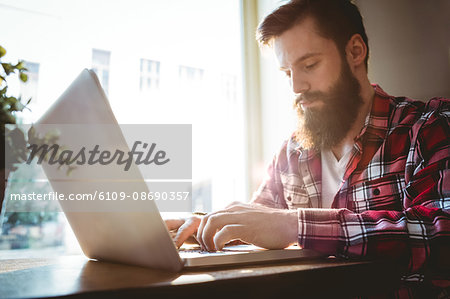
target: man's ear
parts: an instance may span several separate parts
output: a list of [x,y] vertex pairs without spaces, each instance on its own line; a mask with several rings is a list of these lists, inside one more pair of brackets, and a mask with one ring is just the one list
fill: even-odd
[[364,62],[367,55],[367,46],[363,40],[360,34],[354,34],[350,39],[347,44],[346,47],[346,57],[350,67],[353,69],[363,66],[364,66]]

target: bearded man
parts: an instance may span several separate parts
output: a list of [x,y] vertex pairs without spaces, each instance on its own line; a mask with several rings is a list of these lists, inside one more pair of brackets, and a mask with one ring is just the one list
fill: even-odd
[[367,76],[368,40],[358,8],[348,0],[295,0],[281,6],[266,17],[258,27],[258,39],[261,44],[273,48],[282,71],[286,73],[295,96],[294,106],[298,115],[298,128],[291,138],[284,143],[268,168],[268,175],[254,195],[250,204],[236,203],[224,210],[211,213],[201,218],[194,217],[183,221],[170,220],[166,222],[170,229],[179,228],[175,241],[180,246],[189,235],[195,234],[205,250],[220,250],[228,241],[237,239],[266,248],[284,248],[292,244],[342,258],[373,258],[394,259],[405,266],[404,281],[416,281],[429,285],[448,286],[450,235],[449,120],[449,100],[435,97],[426,103],[389,95],[378,86],[370,83]]

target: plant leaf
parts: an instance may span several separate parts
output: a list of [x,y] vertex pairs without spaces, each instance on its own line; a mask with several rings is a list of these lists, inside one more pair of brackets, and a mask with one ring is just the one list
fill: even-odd
[[20,60],[15,66],[16,69],[20,70],[25,69],[25,62],[22,60]]
[[1,45],[0,48],[0,57],[3,57],[6,53],[6,49],[4,49]]
[[7,75],[8,75],[13,72],[14,72],[14,66],[12,64],[8,63],[1,63],[2,66],[6,74]]
[[28,75],[24,73],[21,72],[19,76],[21,81],[23,82],[27,82],[28,78]]

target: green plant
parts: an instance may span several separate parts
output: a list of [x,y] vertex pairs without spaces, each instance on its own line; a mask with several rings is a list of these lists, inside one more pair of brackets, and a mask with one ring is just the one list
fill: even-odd
[[[12,124],[16,124],[17,118],[17,113],[23,111],[31,101],[31,98],[25,100],[25,104],[22,98],[13,96],[8,93],[8,81],[12,75],[18,75],[19,80],[25,83],[28,79],[27,70],[24,61],[19,60],[16,64],[2,61],[7,51],[0,45],[0,62],[2,69],[0,69],[0,117],[1,143],[0,169],[14,170],[16,169],[15,164],[24,161],[26,157],[27,150],[26,146],[27,144],[24,132],[18,128],[9,128],[5,125]],[[9,156],[5,159],[7,154]]]
[[[17,124],[17,113],[22,112],[32,100],[31,98],[27,99],[25,105],[21,96],[17,97],[8,94],[8,86],[7,79],[11,78],[10,76],[17,73],[20,80],[25,83],[28,79],[27,70],[25,62],[21,60],[14,64],[1,61],[7,51],[0,45],[0,61],[3,71],[0,69],[0,122],[2,139],[2,143],[0,161],[1,159],[0,169],[5,169],[11,171],[17,170],[17,165],[27,160],[28,149],[27,147],[29,143],[41,145],[42,144],[52,144],[56,143],[59,137],[57,132],[48,132],[43,136],[39,136],[33,126],[30,127],[25,136],[24,130],[19,126],[7,126]],[[68,173],[75,167],[67,165]],[[58,156],[64,148],[62,148],[57,153]]]
[[[18,75],[19,80],[25,83],[28,79],[27,70],[25,66],[25,62],[20,60],[15,64],[2,61],[7,51],[1,45],[0,48],[0,133],[1,133],[0,140],[0,171],[3,175],[0,175],[0,216],[2,211],[5,188],[5,181],[8,177],[11,171],[16,171],[19,164],[27,161],[29,151],[28,146],[29,143],[38,144],[52,144],[57,142],[58,138],[57,132],[49,132],[43,136],[39,136],[33,126],[21,126],[17,125],[18,114],[24,110],[30,102],[31,98],[23,100],[21,96],[17,97],[10,95],[8,91],[8,84],[7,80],[11,79],[13,75]],[[25,223],[36,220],[47,220],[45,212],[41,213],[20,213],[10,212],[8,219]],[[74,169],[74,166],[67,165],[67,173]],[[63,148],[56,153],[59,155]],[[30,171],[29,167],[26,171]],[[30,129],[23,129],[26,127]]]

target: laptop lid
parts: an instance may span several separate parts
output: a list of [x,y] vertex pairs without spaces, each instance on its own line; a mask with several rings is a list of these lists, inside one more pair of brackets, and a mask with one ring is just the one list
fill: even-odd
[[[121,202],[111,203],[112,210],[105,209],[106,203],[97,200],[98,206],[91,204],[87,210],[83,202],[71,201],[60,201],[61,206],[85,255],[90,258],[158,268],[177,272],[183,267],[183,263],[154,202],[145,201],[145,212],[119,205]],[[103,147],[122,150],[128,152],[127,144],[97,77],[93,71],[85,69],[41,118],[35,125],[37,133],[42,135],[53,129],[58,130],[58,143],[65,148],[75,148],[85,144],[87,148],[97,143]],[[138,168],[133,164],[127,173],[117,165],[94,167],[79,165],[67,175],[65,170],[42,162],[44,171],[54,191],[63,194],[93,194],[101,190],[112,192],[148,192],[148,188]]]

